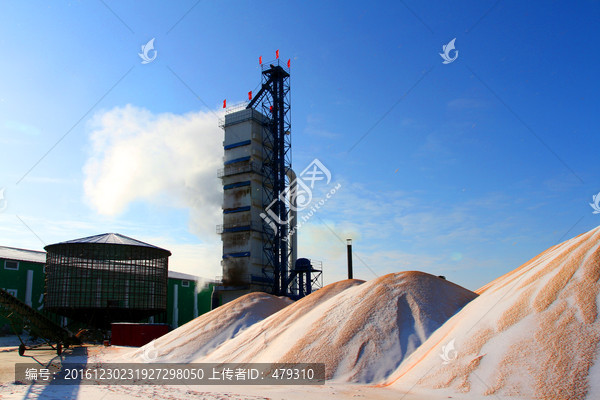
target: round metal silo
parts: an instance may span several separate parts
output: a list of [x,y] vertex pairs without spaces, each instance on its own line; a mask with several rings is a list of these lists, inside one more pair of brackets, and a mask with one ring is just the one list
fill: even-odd
[[127,321],[138,321],[153,315],[166,311],[167,301],[168,257],[172,254],[167,250],[116,233],[109,233],[53,244],[47,246],[46,277],[45,308],[60,315],[100,328],[107,328],[112,322]]

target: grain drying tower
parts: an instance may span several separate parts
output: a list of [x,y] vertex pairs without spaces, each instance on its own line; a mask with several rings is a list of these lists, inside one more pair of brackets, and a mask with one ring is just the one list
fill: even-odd
[[[262,291],[281,296],[300,297],[308,292],[305,288],[299,288],[297,276],[308,273],[305,264],[298,272],[295,267],[297,258],[297,243],[295,230],[296,216],[294,204],[295,177],[291,164],[290,86],[289,61],[287,68],[276,61],[261,65],[262,73],[261,88],[248,104],[227,110],[221,125],[224,129],[224,167],[217,174],[222,180],[224,193],[223,206],[223,224],[217,227],[217,232],[221,234],[223,245],[223,289],[221,293],[223,303],[251,291]],[[300,281],[306,282],[309,294],[311,281],[310,275]]]

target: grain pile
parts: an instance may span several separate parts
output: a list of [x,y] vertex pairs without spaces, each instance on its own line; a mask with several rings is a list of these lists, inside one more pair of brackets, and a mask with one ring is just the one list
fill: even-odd
[[229,340],[209,354],[196,358],[194,362],[322,362],[326,364],[327,379],[356,382],[373,382],[385,378],[432,333],[466,304],[478,295],[450,282],[422,272],[405,272],[390,274],[362,284],[358,281],[342,281],[328,286],[300,300]]
[[134,361],[151,362],[188,362],[192,359],[208,353],[224,342],[234,337],[245,329],[282,309],[292,302],[287,298],[274,296],[264,293],[250,293],[220,307],[208,313],[204,314],[146,345],[126,356]]
[[597,398],[600,394],[596,385],[600,380],[600,369],[594,365],[600,348],[600,322],[598,318],[598,304],[600,289],[600,227],[547,250],[515,270],[499,278],[477,291],[480,295],[435,333],[393,373],[386,383],[398,389],[407,389],[416,384],[418,388],[429,388],[450,395],[460,392],[474,398],[485,396],[511,396],[546,399],[574,399]]

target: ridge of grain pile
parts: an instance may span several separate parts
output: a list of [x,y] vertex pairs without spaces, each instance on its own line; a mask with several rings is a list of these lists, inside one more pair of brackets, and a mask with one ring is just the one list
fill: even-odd
[[338,287],[354,281],[342,281],[328,286],[298,301],[243,332],[204,357],[197,358],[195,362],[321,362],[326,364],[326,379],[356,382],[371,382],[383,379],[396,369],[404,357],[410,354],[449,318],[478,295],[443,279],[421,272],[402,272],[390,274],[361,284],[354,283],[340,292]]

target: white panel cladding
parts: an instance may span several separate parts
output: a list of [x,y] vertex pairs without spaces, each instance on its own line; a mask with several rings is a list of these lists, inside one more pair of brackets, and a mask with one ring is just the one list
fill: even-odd
[[[261,231],[264,226],[260,215],[268,205],[266,190],[263,186],[263,179],[261,173],[261,168],[263,156],[263,141],[264,127],[256,120],[264,117],[259,113],[253,110],[244,110],[226,115],[225,124],[225,139],[223,143],[225,147],[234,146],[224,150],[224,163],[249,156],[251,160],[225,164],[220,173],[224,189],[229,185],[235,185],[244,182],[250,182],[250,186],[242,186],[224,190],[223,210],[230,210],[250,206],[250,210],[223,214],[222,238],[224,258],[222,262],[224,278],[228,279],[229,286],[244,285],[249,285],[252,276],[265,279],[264,250],[265,245]],[[231,232],[231,229],[250,227],[249,230]],[[264,287],[254,287],[254,290],[264,290]]]
[[223,209],[232,209],[242,207],[250,206],[251,200],[250,194],[251,192],[251,186],[245,186],[224,190],[224,196]]

